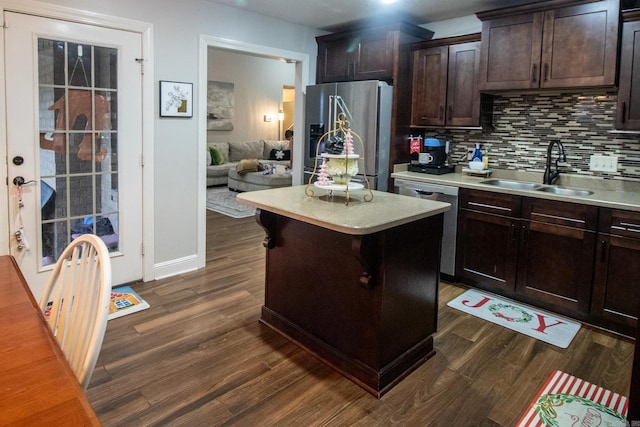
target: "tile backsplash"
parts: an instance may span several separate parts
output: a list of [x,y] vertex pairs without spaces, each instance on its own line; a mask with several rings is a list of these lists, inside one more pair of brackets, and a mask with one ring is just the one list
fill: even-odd
[[[423,136],[441,138],[450,141],[450,158],[453,162],[462,164],[467,147],[473,147],[479,142],[484,151],[488,152],[490,166],[494,168],[532,172],[544,172],[547,146],[551,140],[558,139],[564,144],[568,164],[559,166],[561,173],[577,174],[589,176],[600,176],[606,179],[618,179],[640,181],[640,133],[625,133],[615,132],[616,92],[602,89],[577,93],[547,92],[532,94],[507,94],[495,95],[493,99],[493,129],[426,131]],[[593,172],[588,169],[591,154],[618,156],[618,171],[614,173]],[[557,155],[554,148],[554,160]]]

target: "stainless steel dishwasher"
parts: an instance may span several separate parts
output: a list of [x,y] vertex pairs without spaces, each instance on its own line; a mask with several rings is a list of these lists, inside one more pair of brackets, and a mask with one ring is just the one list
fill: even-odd
[[451,209],[444,213],[443,224],[443,233],[441,255],[441,276],[446,279],[451,280],[456,280],[455,271],[456,241],[457,229],[458,199],[458,194],[459,188],[455,187],[402,179],[395,179],[395,192],[398,194],[421,198],[446,202],[451,204]]

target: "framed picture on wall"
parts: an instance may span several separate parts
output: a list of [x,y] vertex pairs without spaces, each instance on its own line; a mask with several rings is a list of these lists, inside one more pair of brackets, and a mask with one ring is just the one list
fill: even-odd
[[170,81],[159,81],[160,97],[160,117],[187,117],[189,118],[193,116],[193,83],[186,83]]
[[207,94],[207,130],[212,131],[229,131],[233,130],[234,101],[234,83],[212,81],[208,81]]

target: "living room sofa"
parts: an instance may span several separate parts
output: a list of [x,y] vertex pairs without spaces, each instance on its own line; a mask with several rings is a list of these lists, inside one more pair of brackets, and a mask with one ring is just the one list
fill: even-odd
[[[228,173],[230,169],[235,169],[242,159],[256,159],[263,164],[278,164],[288,166],[290,161],[290,156],[289,141],[285,140],[280,141],[272,140],[259,140],[257,141],[231,142],[209,142],[207,150],[207,186],[224,185],[228,184]],[[216,155],[212,156],[211,150],[208,148],[215,146],[222,156]],[[213,156],[218,157],[218,165],[214,160]]]

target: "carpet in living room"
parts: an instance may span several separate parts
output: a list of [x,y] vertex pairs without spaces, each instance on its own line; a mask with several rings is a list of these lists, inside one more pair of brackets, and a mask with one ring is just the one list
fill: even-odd
[[213,211],[235,218],[244,218],[253,216],[255,212],[255,208],[241,203],[237,201],[236,197],[238,193],[233,191],[230,191],[227,186],[215,186],[207,188],[207,200],[206,205],[207,209]]

